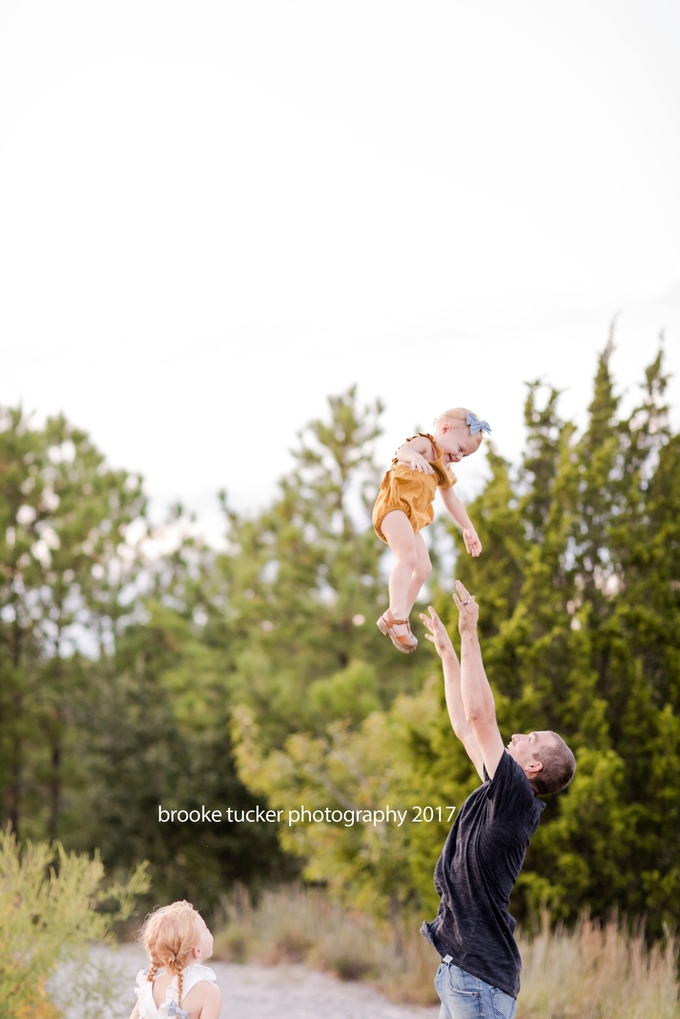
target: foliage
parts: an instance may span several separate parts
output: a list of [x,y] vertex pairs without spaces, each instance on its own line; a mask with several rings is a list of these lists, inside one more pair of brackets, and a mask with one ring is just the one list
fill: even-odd
[[128,597],[138,569],[139,550],[130,525],[144,513],[145,503],[139,476],[110,469],[84,432],[70,426],[62,417],[50,419],[42,430],[34,429],[20,411],[0,411],[0,691],[0,718],[0,811],[18,832],[22,813],[40,817],[40,825],[28,826],[54,837],[59,827],[67,772],[73,761],[68,753],[72,703],[88,682],[82,651],[91,657],[111,649],[118,629],[125,624],[136,604]]
[[295,467],[272,507],[253,519],[225,510],[229,527],[228,551],[219,557],[192,534],[192,523],[178,506],[162,529],[149,526],[140,478],[110,468],[86,435],[59,418],[38,429],[19,411],[4,411],[0,427],[0,674],[3,701],[0,705],[0,815],[32,837],[61,836],[67,846],[82,851],[100,847],[105,865],[126,868],[142,857],[150,858],[155,897],[189,896],[200,909],[210,909],[230,882],[291,877],[296,869],[279,851],[273,829],[258,824],[158,824],[158,808],[250,808],[256,802],[235,774],[228,724],[233,703],[245,700],[265,710],[269,739],[282,739],[300,719],[317,731],[340,713],[357,722],[411,683],[412,665],[381,671],[391,655],[371,621],[383,610],[384,586],[378,575],[382,546],[365,527],[367,498],[376,481],[370,452],[381,407],[359,408],[352,392],[331,400],[331,422],[311,422],[294,455]]
[[572,930],[567,930],[560,924],[551,932],[548,915],[544,912],[541,931],[533,939],[519,938],[523,962],[522,989],[518,1003],[517,1019],[599,1019],[604,1016],[620,1019],[678,1019],[677,939],[667,929],[661,942],[648,949],[643,925],[639,924],[632,932],[614,917],[602,925],[583,913]]
[[417,932],[417,926],[404,917],[398,931],[378,922],[369,915],[344,909],[321,888],[308,888],[292,885],[266,890],[255,904],[239,887],[222,904],[222,912],[215,938],[215,957],[235,962],[255,961],[265,965],[300,963],[336,974],[341,980],[369,980],[393,1000],[426,1005],[437,1001],[433,985],[436,957],[428,943]]
[[90,806],[90,821],[81,815],[79,838],[82,845],[99,845],[108,866],[129,866],[143,855],[150,859],[155,902],[187,897],[196,907],[209,912],[225,889],[236,879],[250,884],[266,872],[275,880],[293,876],[294,871],[282,857],[273,831],[263,825],[229,822],[159,823],[159,808],[203,811],[201,807],[247,810],[257,802],[236,777],[232,761],[228,724],[230,707],[229,688],[220,669],[220,656],[204,642],[196,624],[159,600],[148,604],[149,618],[144,625],[128,631],[120,641],[118,654],[100,681],[92,689],[88,715],[82,718],[83,727],[90,719],[87,741],[90,781],[83,793]]
[[[283,887],[267,891],[255,905],[241,889],[225,901],[215,940],[216,957],[236,962],[256,961],[268,965],[304,961],[307,965],[336,972],[341,977],[373,981],[391,999],[429,1005],[439,1001],[432,982],[440,959],[419,932],[413,917],[407,914],[399,931],[365,914],[343,909],[320,888]],[[631,929],[614,917],[601,924],[583,913],[570,931],[560,924],[552,928],[545,910],[533,937],[519,929],[518,940],[523,961],[522,982],[516,1015],[525,1019],[678,1019],[678,982],[676,970],[677,940],[668,930],[661,942],[648,949],[641,924]]]
[[[236,880],[256,888],[303,872],[310,880],[326,882],[344,901],[398,926],[398,914],[435,909],[432,871],[447,830],[445,820],[416,824],[411,807],[460,805],[477,780],[462,748],[450,732],[435,660],[424,641],[414,656],[399,656],[373,624],[386,605],[383,547],[370,528],[369,512],[380,474],[372,453],[382,407],[361,406],[354,388],[329,400],[329,414],[304,428],[271,504],[256,514],[236,514],[223,494],[227,548],[218,553],[204,544],[179,506],[162,529],[149,525],[140,478],[109,467],[87,436],[60,418],[35,429],[20,411],[2,412],[0,431],[0,814],[14,829],[38,838],[60,836],[67,848],[83,851],[99,846],[108,869],[150,858],[155,901],[184,895],[208,911]],[[485,664],[495,692],[502,733],[549,728],[561,732],[578,753],[578,775],[567,793],[549,800],[513,900],[514,915],[526,919],[545,901],[553,916],[574,922],[584,906],[604,918],[615,904],[632,916],[647,915],[650,936],[659,937],[680,908],[680,438],[668,429],[662,355],[649,366],[638,407],[624,416],[610,374],[611,343],[599,360],[587,425],[581,432],[558,414],[559,393],[534,381],[527,390],[527,452],[516,471],[489,446],[489,479],[470,509],[485,548],[478,560],[463,554],[457,530],[456,573],[479,598]],[[275,807],[399,808],[412,814],[402,826],[325,823],[282,825],[277,843],[273,825],[238,823],[159,824],[157,809],[247,808],[267,801]],[[436,606],[455,635],[455,611],[436,581],[431,584]]]
[[[256,711],[266,745],[279,747],[291,731],[307,730],[322,733],[325,724],[339,714],[357,722],[376,706],[386,707],[398,692],[419,685],[418,663],[395,660],[391,644],[382,637],[373,622],[385,610],[386,584],[379,567],[385,546],[376,538],[369,521],[380,474],[373,458],[372,445],[379,432],[380,405],[359,407],[354,387],[341,396],[329,398],[330,422],[314,420],[300,434],[292,471],[280,481],[278,494],[271,507],[252,519],[228,511],[228,552],[219,559],[225,613],[222,632],[212,631],[210,637],[229,649],[234,701],[248,704]],[[359,698],[353,691],[358,680],[365,690]]]
[[[458,769],[447,770],[440,765],[442,743],[451,739],[440,724],[441,704],[435,687],[431,681],[418,696],[400,694],[388,712],[374,712],[356,729],[343,720],[330,723],[322,737],[301,733],[290,735],[282,751],[272,751],[263,761],[259,754],[257,725],[246,707],[235,711],[237,758],[241,775],[250,787],[265,795],[273,806],[284,810],[280,839],[285,850],[306,860],[304,875],[310,881],[323,882],[346,904],[399,924],[403,912],[426,905],[434,911],[437,901],[431,884],[433,855],[441,848],[447,832],[448,806],[458,804],[476,783],[471,783],[461,755]],[[310,822],[293,815],[294,824],[288,824],[288,810],[300,810],[302,804],[310,811],[340,810],[342,818]],[[441,808],[441,820],[415,821],[417,805]],[[385,814],[364,824],[365,812],[377,809]],[[387,808],[400,809],[401,816],[387,816]]]
[[0,838],[0,999],[8,1019],[31,1015],[48,1017],[57,1015],[46,994],[46,982],[58,964],[71,960],[84,960],[89,941],[107,939],[114,921],[128,917],[132,911],[137,897],[148,890],[149,882],[145,864],[139,865],[126,882],[104,883],[104,869],[100,859],[66,852],[61,843],[27,843],[22,853],[14,835],[8,829]]
[[[642,400],[629,416],[621,419],[609,369],[611,341],[599,360],[588,426],[582,435],[557,418],[554,390],[541,411],[537,403],[537,385],[531,386],[527,403],[528,451],[518,480],[514,512],[483,493],[471,509],[483,535],[508,524],[513,543],[487,542],[489,559],[459,559],[458,574],[479,596],[483,609],[499,558],[506,562],[516,593],[484,614],[485,662],[499,694],[501,727],[518,731],[549,728],[563,733],[578,754],[578,774],[568,794],[550,802],[529,854],[517,901],[522,914],[546,900],[557,914],[573,918],[585,904],[601,917],[615,904],[633,915],[648,915],[651,933],[659,936],[664,922],[672,922],[680,905],[677,836],[680,817],[677,806],[680,660],[675,650],[680,634],[680,488],[678,484],[680,441],[670,436],[663,397],[666,384],[660,353],[647,371]],[[495,478],[507,476],[505,466],[496,460]],[[521,541],[516,537],[522,524],[527,525]]]
[[[650,936],[658,936],[680,909],[679,807],[680,659],[680,437],[670,435],[663,397],[666,383],[660,354],[647,371],[642,400],[629,416],[620,417],[609,369],[611,342],[600,357],[588,425],[582,434],[558,417],[555,389],[542,404],[540,383],[531,384],[525,409],[528,449],[516,478],[492,447],[488,454],[492,477],[470,508],[486,550],[478,560],[460,554],[455,572],[479,598],[485,664],[494,689],[501,732],[553,729],[562,733],[578,754],[577,776],[568,793],[550,800],[532,845],[512,905],[521,918],[547,901],[554,915],[574,920],[586,904],[599,917],[616,905],[633,915],[648,915]],[[245,782],[283,807],[305,801],[340,807],[346,802],[363,806],[460,803],[475,780],[472,768],[450,730],[440,694],[427,687],[364,719],[313,725],[302,708],[289,723],[289,735],[274,741],[256,728],[269,725],[265,712],[251,699],[251,713],[236,713],[239,765]],[[432,907],[431,874],[445,832],[435,824],[379,831],[313,823],[280,831],[283,846],[306,859],[305,874],[342,891],[343,898],[387,916],[390,896],[403,906]],[[439,593],[436,605],[454,633],[455,613],[449,597]]]
[[157,897],[191,896],[202,909],[216,901],[226,881],[251,879],[271,865],[278,878],[288,874],[272,834],[261,828],[159,826],[158,805],[193,808],[203,802],[250,807],[254,801],[234,774],[228,730],[229,704],[222,653],[204,640],[207,594],[214,568],[214,552],[190,535],[191,523],[177,506],[164,527],[151,527],[146,517],[146,501],[139,476],[111,469],[86,434],[59,417],[37,429],[20,410],[0,411],[0,822],[9,821],[14,832],[38,839],[60,837],[67,848],[88,852],[100,847],[107,868],[127,868],[149,857]]

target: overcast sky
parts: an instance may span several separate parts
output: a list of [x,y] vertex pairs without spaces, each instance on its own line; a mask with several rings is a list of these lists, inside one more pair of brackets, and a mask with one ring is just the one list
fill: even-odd
[[[565,390],[561,409],[583,422],[595,363],[617,311],[615,374],[629,404],[664,327],[674,426],[680,427],[680,9],[675,0],[357,0],[292,0],[81,2],[0,0],[0,405],[21,403],[39,419],[60,410],[91,434],[115,465],[143,472],[156,509],[179,497],[196,510],[212,538],[219,529],[213,493],[225,486],[235,506],[255,508],[270,499],[299,427],[324,411],[325,397],[357,381],[362,399],[381,397],[387,406],[381,455],[386,461],[403,438],[451,405],[467,404],[490,421],[499,450],[513,460],[520,454],[524,381],[540,376]],[[484,464],[471,460],[458,471],[463,493],[474,491]]]

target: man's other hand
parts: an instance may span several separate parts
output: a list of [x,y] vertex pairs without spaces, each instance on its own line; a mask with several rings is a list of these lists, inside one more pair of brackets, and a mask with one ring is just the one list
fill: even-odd
[[456,581],[456,591],[453,595],[454,602],[459,612],[459,631],[461,635],[472,632],[476,632],[479,613],[479,607],[474,599],[474,596],[469,593],[461,581]]
[[438,654],[442,659],[448,654],[455,654],[450,638],[446,629],[432,606],[428,606],[429,616],[421,612],[420,619],[429,631],[425,636],[427,640],[433,643]]

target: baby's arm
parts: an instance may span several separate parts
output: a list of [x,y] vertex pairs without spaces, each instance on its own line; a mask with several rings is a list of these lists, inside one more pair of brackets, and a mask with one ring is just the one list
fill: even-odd
[[132,1013],[131,1014],[130,1019],[139,1019],[139,1004],[137,1003],[134,1008]]
[[432,456],[434,451],[432,444],[425,436],[416,436],[401,446],[396,453],[396,459],[400,462],[409,465],[412,469],[430,474],[436,473],[428,461],[428,457]]
[[462,528],[466,549],[474,557],[478,557],[482,550],[482,545],[462,502],[451,488],[440,488],[441,497],[447,510],[456,523]]

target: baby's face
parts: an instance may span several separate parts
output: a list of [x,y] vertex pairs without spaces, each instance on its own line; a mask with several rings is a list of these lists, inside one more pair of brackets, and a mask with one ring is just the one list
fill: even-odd
[[463,421],[454,421],[453,423],[445,422],[438,428],[435,436],[437,443],[444,453],[448,454],[452,462],[457,462],[477,451],[479,444],[476,438],[471,435],[469,426]]
[[204,920],[198,913],[195,919],[196,927],[199,933],[200,939],[198,947],[194,950],[195,958],[204,960],[208,959],[212,956],[213,948],[213,937]]

